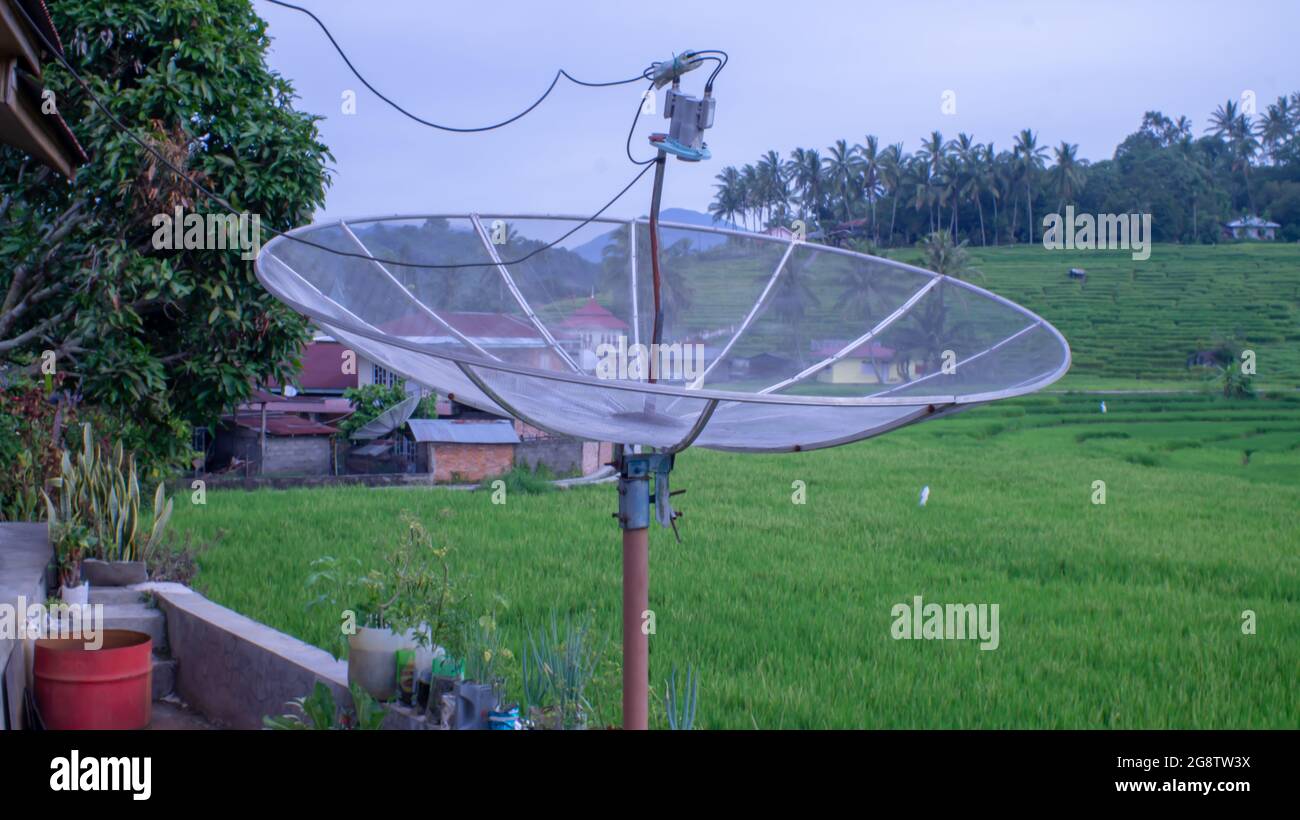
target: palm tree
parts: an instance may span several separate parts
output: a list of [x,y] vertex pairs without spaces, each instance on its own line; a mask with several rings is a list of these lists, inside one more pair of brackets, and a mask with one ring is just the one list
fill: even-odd
[[755,216],[756,223],[761,217],[761,181],[753,165],[747,163],[741,170],[742,212],[745,216],[745,226],[749,229],[749,215],[751,211]]
[[1083,167],[1077,157],[1078,144],[1072,144],[1062,141],[1060,145],[1054,149],[1055,163],[1049,173],[1049,180],[1058,195],[1058,213],[1062,212],[1065,204],[1073,201],[1075,195],[1082,186],[1084,178]]
[[[881,277],[877,275],[877,266],[864,264],[855,264],[840,276],[837,283],[843,288],[838,301],[843,318],[855,324],[868,325],[876,318],[878,312],[873,310],[873,305],[879,303],[881,295]],[[868,346],[868,355],[873,370],[879,383],[884,384],[885,375],[880,368],[875,351],[877,346],[873,344]],[[850,243],[851,249],[859,252],[868,253],[875,249],[867,243]]]
[[839,194],[839,202],[841,222],[849,222],[852,217],[851,205],[857,198],[852,191],[860,184],[858,161],[855,151],[847,145],[847,141],[840,139],[828,149],[829,155],[823,161],[828,185]]
[[789,190],[784,164],[776,151],[770,150],[760,158],[756,168],[756,175],[760,182],[761,200],[769,218],[767,228],[774,221],[782,221],[788,208]]
[[1277,149],[1289,139],[1293,132],[1293,121],[1297,112],[1292,108],[1290,99],[1285,96],[1279,96],[1276,102],[1268,107],[1267,112],[1258,124],[1258,135],[1264,149],[1275,162]]
[[905,166],[903,180],[906,187],[912,191],[913,209],[918,212],[925,208],[929,217],[929,223],[930,231],[934,230],[933,210],[929,207],[932,196],[932,183],[929,163],[919,153],[910,157]]
[[863,189],[870,205],[873,236],[875,242],[879,243],[879,236],[876,215],[876,202],[880,192],[881,158],[878,136],[867,134],[865,143],[857,148],[857,152],[860,161],[859,165],[862,176]]
[[[801,366],[805,363],[807,352],[803,341],[802,330],[803,321],[810,309],[821,306],[817,297],[807,282],[804,267],[814,258],[810,256],[801,263],[791,265],[779,280],[772,297],[772,309],[778,319],[790,328],[795,349],[796,359]],[[769,277],[763,276],[761,281],[766,282]]]
[[734,222],[737,215],[743,211],[744,203],[741,178],[739,173],[734,166],[727,166],[714,178],[718,181],[714,186],[717,192],[713,201],[709,206],[709,211],[715,221]]
[[1240,117],[1236,103],[1230,99],[1224,104],[1218,107],[1210,116],[1210,124],[1205,131],[1221,139],[1230,138],[1235,135],[1235,129]]
[[1037,138],[1031,129],[1025,128],[1016,137],[1015,153],[1018,158],[1019,175],[1025,189],[1028,224],[1029,244],[1034,243],[1034,230],[1032,204],[1034,183],[1045,163],[1046,149],[1037,145]]
[[898,199],[900,195],[904,174],[904,166],[907,161],[902,149],[902,142],[889,145],[882,153],[880,161],[880,175],[883,188],[888,192],[891,199],[891,218],[888,239],[888,244],[892,245]]
[[787,172],[796,192],[800,206],[801,216],[806,219],[810,216],[815,219],[819,217],[825,194],[824,178],[822,172],[822,163],[819,153],[814,149],[795,148],[791,155],[791,160],[787,167]]
[[[946,156],[947,147],[940,132],[936,130],[932,132],[929,138],[923,140],[917,155],[927,163],[928,178],[931,186],[935,185],[941,178],[942,165]],[[942,224],[942,205],[940,202],[938,215],[931,219],[931,232],[935,229],[936,224]],[[933,201],[932,193],[927,196]]]

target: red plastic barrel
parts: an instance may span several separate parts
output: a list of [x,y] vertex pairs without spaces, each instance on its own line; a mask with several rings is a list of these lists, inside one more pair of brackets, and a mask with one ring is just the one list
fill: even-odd
[[103,640],[100,649],[88,649],[84,640],[79,638],[40,639],[36,642],[33,671],[36,703],[47,729],[145,729],[151,721],[152,685],[152,640],[147,634],[132,630],[103,630]]

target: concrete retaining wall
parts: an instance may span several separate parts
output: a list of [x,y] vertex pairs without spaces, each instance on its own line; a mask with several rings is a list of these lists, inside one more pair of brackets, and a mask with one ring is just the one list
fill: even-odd
[[333,688],[337,703],[349,703],[346,662],[335,659],[328,653],[230,610],[179,584],[159,583],[141,586],[153,590],[165,615],[172,656],[178,660],[176,690],[181,699],[209,718],[235,729],[261,729],[263,716],[285,714],[287,701],[308,694],[318,679]]

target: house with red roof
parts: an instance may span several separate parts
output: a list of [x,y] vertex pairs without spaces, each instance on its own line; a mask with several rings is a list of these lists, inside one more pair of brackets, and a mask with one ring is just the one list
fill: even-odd
[[559,323],[557,337],[584,370],[594,370],[598,361],[597,348],[604,343],[617,347],[619,338],[626,337],[630,326],[597,302],[594,296]]

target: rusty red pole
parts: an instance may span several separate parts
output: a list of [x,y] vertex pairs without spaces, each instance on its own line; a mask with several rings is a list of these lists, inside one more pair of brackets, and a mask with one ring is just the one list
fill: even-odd
[[648,586],[648,528],[623,530],[623,723],[624,729],[643,730],[648,729],[648,636],[643,629],[643,614],[649,609]]

